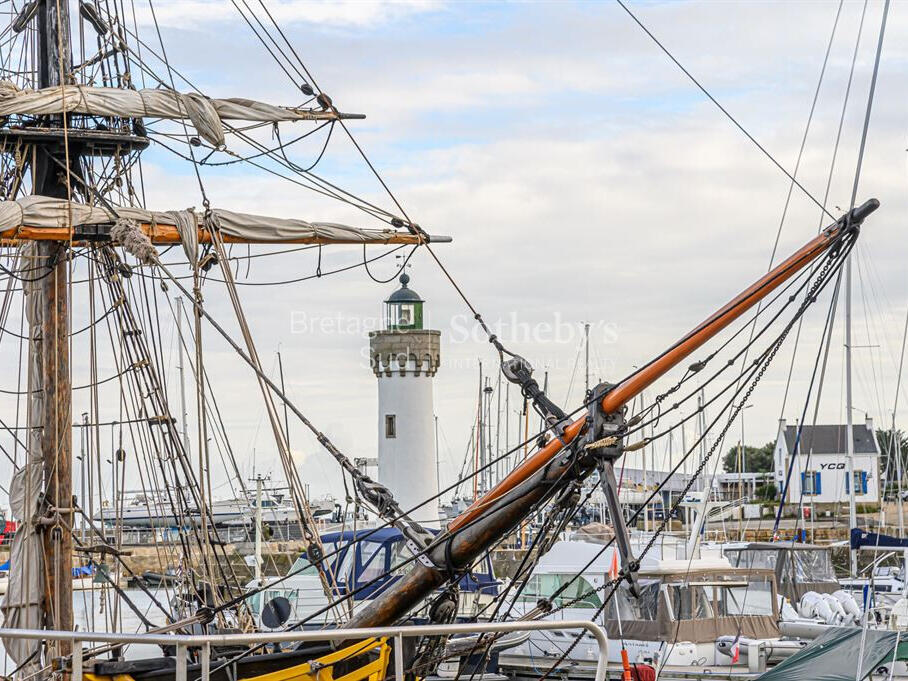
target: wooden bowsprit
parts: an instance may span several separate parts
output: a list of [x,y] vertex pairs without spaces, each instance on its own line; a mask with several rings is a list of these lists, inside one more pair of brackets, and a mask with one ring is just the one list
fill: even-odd
[[[597,457],[585,457],[571,445],[599,418],[614,434],[615,441],[603,444],[615,449],[615,454],[597,458],[599,463],[605,461],[605,485],[617,506],[617,492],[613,474],[609,477],[607,468],[621,453],[625,405],[636,396],[775,290],[825,253],[839,248],[847,238],[855,238],[864,219],[879,207],[879,202],[873,198],[844,216],[730,301],[654,360],[617,385],[607,388],[586,415],[556,430],[557,435],[450,523],[446,531],[436,539],[428,553],[432,566],[417,561],[409,573],[366,606],[345,625],[350,628],[388,625],[405,616],[436,589],[455,577],[567,483],[585,478],[596,469]],[[625,574],[629,574],[632,558],[622,513],[610,503],[610,513],[616,532],[617,542],[624,561]]]

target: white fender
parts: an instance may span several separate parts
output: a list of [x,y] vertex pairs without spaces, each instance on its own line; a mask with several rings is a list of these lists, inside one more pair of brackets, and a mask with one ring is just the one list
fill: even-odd
[[854,597],[851,593],[843,590],[838,590],[832,594],[840,603],[847,616],[855,623],[859,623],[862,615],[861,609]]
[[851,619],[847,615],[840,601],[832,594],[823,594],[822,596],[823,600],[829,607],[833,614],[835,624],[840,624],[847,619]]
[[835,616],[828,604],[817,592],[809,591],[802,596],[798,606],[798,610],[802,617],[811,618],[816,618],[828,624],[833,624],[835,621]]

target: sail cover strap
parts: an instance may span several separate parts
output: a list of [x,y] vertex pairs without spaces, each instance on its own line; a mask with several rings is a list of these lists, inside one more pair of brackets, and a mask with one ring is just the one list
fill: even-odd
[[198,261],[198,223],[197,216],[191,208],[183,211],[178,211],[168,212],[167,215],[172,219],[175,226],[180,235],[181,243],[188,260],[195,268]]

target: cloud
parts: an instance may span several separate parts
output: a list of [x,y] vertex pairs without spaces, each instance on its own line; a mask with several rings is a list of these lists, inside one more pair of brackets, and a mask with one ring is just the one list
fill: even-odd
[[[434,0],[283,0],[267,3],[267,9],[278,24],[284,27],[300,24],[358,29],[372,28],[415,15],[438,10],[442,3]],[[137,8],[139,24],[147,25],[156,22],[165,27],[195,30],[204,30],[213,23],[221,26],[242,20],[238,12],[221,0],[171,0],[155,3],[154,14],[146,7]],[[237,4],[255,25],[254,14],[273,31],[270,19],[257,0],[238,0]]]

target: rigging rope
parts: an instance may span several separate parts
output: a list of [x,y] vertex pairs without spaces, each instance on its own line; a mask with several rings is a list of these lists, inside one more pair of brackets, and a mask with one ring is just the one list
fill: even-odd
[[786,168],[737,121],[718,101],[675,57],[655,36],[627,6],[623,0],[615,0],[619,5],[644,32],[695,85],[781,172],[830,218],[836,219],[813,195],[810,191],[805,188]]

